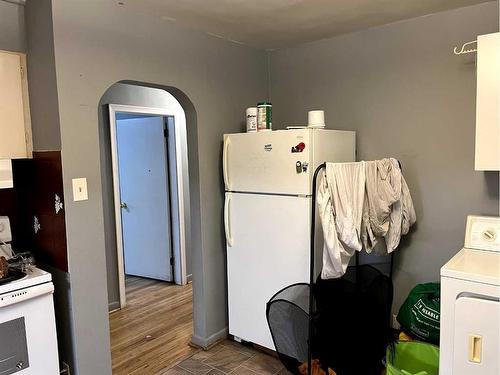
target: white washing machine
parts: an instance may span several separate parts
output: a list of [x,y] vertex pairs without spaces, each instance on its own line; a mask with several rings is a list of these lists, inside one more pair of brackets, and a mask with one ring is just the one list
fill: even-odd
[[441,320],[440,343],[440,375],[500,375],[500,217],[468,216],[465,240],[465,247],[461,250],[447,263],[441,269]]

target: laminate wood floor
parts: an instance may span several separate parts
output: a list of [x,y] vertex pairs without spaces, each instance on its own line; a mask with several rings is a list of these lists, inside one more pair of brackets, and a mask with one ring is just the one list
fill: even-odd
[[110,314],[111,345],[113,369],[113,375],[156,375],[171,367],[182,359],[199,351],[189,346],[193,330],[192,321],[193,317],[192,284],[185,286],[180,286],[153,280],[135,277],[126,277],[127,306],[123,309]]
[[280,375],[291,375],[276,357],[247,346],[242,345],[230,340],[225,340],[206,351],[189,346],[192,333],[192,285],[179,286],[147,279],[127,276],[126,284],[128,304],[126,308],[110,314],[111,344],[114,375]]

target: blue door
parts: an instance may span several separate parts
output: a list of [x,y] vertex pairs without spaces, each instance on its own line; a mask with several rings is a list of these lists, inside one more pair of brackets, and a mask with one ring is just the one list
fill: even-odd
[[121,208],[121,214],[123,237],[125,274],[169,281],[173,281],[173,274],[170,260],[172,255],[171,238],[171,232],[167,151],[167,144],[164,132],[164,124],[165,118],[161,116],[150,117],[132,118],[117,120],[117,137]]

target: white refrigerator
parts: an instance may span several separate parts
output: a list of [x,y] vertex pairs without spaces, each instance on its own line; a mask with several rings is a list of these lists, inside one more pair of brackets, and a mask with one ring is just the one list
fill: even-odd
[[247,341],[274,350],[272,339],[266,320],[266,304],[275,293],[288,285],[299,282],[309,282],[309,253],[312,177],[317,166],[324,162],[350,162],[355,160],[355,132],[317,129],[297,129],[267,132],[232,134],[224,134],[223,159],[223,173],[226,191],[225,196],[224,219],[227,248],[227,262],[229,333],[239,340]]

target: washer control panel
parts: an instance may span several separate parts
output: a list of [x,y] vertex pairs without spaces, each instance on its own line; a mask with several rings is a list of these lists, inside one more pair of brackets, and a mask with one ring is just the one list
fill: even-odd
[[500,252],[500,217],[475,216],[469,215],[467,219],[467,225],[465,239],[465,247],[473,249],[482,250],[495,251]]

